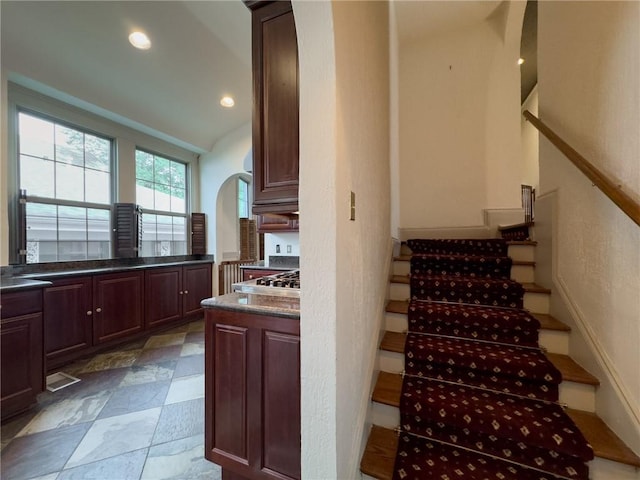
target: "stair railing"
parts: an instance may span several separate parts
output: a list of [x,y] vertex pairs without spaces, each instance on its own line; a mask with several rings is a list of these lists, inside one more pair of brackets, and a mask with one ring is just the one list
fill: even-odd
[[538,118],[529,111],[525,110],[522,115],[536,128],[555,146],[581,171],[587,176],[592,183],[596,186],[627,215],[640,227],[640,204],[620,189],[622,185],[618,185],[593,165],[562,139],[552,130]]
[[221,295],[231,293],[233,289],[232,287],[233,283],[242,282],[242,272],[240,266],[243,265],[255,264],[256,260],[254,259],[242,259],[244,260],[223,261],[219,264],[218,279],[218,295]]

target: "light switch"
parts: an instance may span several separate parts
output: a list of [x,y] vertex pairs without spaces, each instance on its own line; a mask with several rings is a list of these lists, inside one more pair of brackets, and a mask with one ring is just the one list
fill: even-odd
[[355,221],[355,193],[352,191],[351,190],[350,197],[350,219],[351,221]]
[[291,245],[287,245],[287,253],[291,253],[292,251],[292,247]]

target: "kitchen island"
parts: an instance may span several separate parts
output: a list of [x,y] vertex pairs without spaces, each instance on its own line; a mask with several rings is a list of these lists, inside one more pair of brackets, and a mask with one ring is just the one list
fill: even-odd
[[201,301],[205,311],[205,455],[207,459],[222,466],[222,480],[259,479],[300,479],[300,373],[299,298],[239,293],[232,293]]

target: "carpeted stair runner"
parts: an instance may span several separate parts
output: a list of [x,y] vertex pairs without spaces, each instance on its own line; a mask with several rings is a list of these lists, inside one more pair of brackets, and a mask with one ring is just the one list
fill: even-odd
[[409,333],[405,345],[405,372],[410,375],[431,378],[470,385],[498,391],[550,401],[558,401],[558,386],[562,380],[562,375],[540,350],[448,337]]
[[496,479],[588,479],[587,462],[593,458],[593,451],[571,419],[556,402],[561,374],[540,350],[537,342],[540,323],[522,308],[524,293],[522,285],[509,279],[511,262],[507,255],[507,243],[502,239],[437,239],[433,240],[411,240],[406,243],[412,250],[410,288],[409,331],[405,345],[405,369],[400,406],[402,432],[394,469],[394,479],[461,479],[465,480]]
[[555,456],[572,457],[571,464],[579,465],[593,458],[593,453],[581,433],[559,405],[428,379],[405,376],[400,406],[402,427],[405,432],[438,439],[432,429],[434,423],[441,423],[444,429],[448,428],[453,430],[455,437],[441,440],[459,444],[471,449],[493,454],[507,460],[512,460],[516,451],[521,462],[536,468],[550,469]]
[[561,480],[558,476],[524,467],[513,463],[494,459],[456,447],[439,442],[406,434],[401,434],[398,449],[394,480],[425,480],[429,479],[452,480],[456,479],[477,480]]
[[416,254],[411,257],[410,263],[412,274],[419,275],[457,275],[465,277],[486,277],[500,279],[508,279],[511,271],[512,261],[510,257],[496,256],[460,255],[420,254]]
[[463,338],[496,342],[522,346],[537,347],[540,327],[540,322],[527,312],[520,310],[443,303],[423,301],[413,301],[409,304],[408,315],[409,332],[426,333]]
[[514,281],[507,279],[481,278],[475,277],[465,277],[458,275],[428,275],[412,273],[410,279],[411,299],[483,305],[513,308],[523,308],[524,289],[522,285]]

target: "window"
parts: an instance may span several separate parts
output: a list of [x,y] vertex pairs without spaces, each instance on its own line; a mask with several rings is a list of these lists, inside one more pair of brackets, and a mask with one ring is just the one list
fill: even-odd
[[239,177],[238,180],[238,218],[249,218],[249,212],[248,189],[248,182],[243,179]]
[[18,162],[19,188],[26,191],[26,263],[110,258],[110,214],[112,183],[111,173],[113,141],[86,131],[20,110],[18,114]]
[[136,203],[143,208],[142,225],[142,256],[156,256],[179,255],[187,254],[187,209],[186,200],[187,196],[186,165],[180,162],[138,149],[136,153]]

